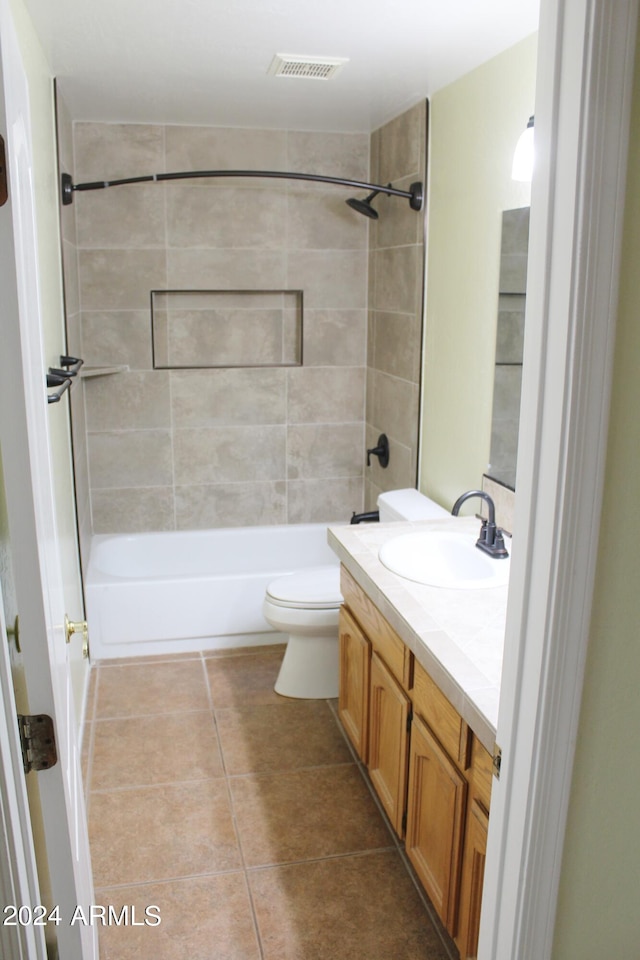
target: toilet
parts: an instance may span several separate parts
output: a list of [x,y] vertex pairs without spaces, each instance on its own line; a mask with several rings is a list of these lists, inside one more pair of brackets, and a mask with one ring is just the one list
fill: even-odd
[[[274,689],[281,696],[299,699],[327,699],[338,697],[339,678],[338,621],[342,597],[340,591],[340,568],[338,562],[321,566],[305,568],[278,578],[268,585],[263,605],[263,615],[272,628],[288,635],[286,650]],[[448,516],[448,511],[412,488],[381,493],[377,502],[381,522],[427,519]]]
[[264,617],[273,628],[288,635],[287,647],[274,690],[282,696],[304,699],[323,699],[336,697],[338,693],[338,616],[342,598],[340,591],[340,569],[337,563],[302,570],[276,579],[268,585],[263,607]]

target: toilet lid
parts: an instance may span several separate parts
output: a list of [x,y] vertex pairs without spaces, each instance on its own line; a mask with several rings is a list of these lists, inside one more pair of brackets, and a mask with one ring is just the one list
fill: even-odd
[[271,582],[267,588],[267,596],[271,602],[288,607],[314,609],[327,609],[340,607],[342,600],[340,589],[340,569],[337,564],[303,569],[292,574],[283,576]]

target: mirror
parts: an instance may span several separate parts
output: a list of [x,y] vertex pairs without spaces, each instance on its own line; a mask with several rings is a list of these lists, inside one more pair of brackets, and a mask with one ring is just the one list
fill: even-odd
[[449,509],[461,492],[479,487],[491,461],[491,442],[502,217],[503,211],[529,207],[531,200],[531,184],[512,180],[514,147],[534,109],[537,47],[536,37],[530,37],[434,95],[431,107],[429,234],[427,249],[427,286],[423,354],[420,489]]
[[515,491],[522,368],[529,226],[529,207],[504,211],[502,218],[499,293],[492,419],[490,464],[486,473],[493,479]]

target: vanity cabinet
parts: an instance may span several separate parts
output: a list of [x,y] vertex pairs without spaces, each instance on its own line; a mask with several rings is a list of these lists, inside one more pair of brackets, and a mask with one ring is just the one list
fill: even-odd
[[485,858],[492,771],[490,755],[420,663],[416,659],[347,570],[342,567],[341,588],[344,601],[340,616],[340,674],[339,715],[346,733],[368,769],[369,777],[398,836],[404,839],[407,854],[436,911],[458,947],[462,960],[476,957]]

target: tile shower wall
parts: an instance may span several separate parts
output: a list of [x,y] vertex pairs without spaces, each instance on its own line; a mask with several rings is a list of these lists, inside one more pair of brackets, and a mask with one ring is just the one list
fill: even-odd
[[[381,468],[376,457],[365,471],[365,500],[367,509],[373,509],[379,492],[391,489],[416,486],[419,424],[420,369],[423,304],[425,212],[416,214],[407,203],[379,196],[374,202],[381,216],[372,226],[370,236],[366,438],[367,448],[375,447],[379,434],[386,433],[390,444],[390,460],[387,469]],[[373,133],[371,140],[372,182],[391,183],[402,189],[408,189],[412,181],[421,180],[426,184],[426,159],[428,103],[421,101]]]
[[[244,179],[142,184],[74,195],[75,224],[64,231],[70,331],[80,327],[77,347],[89,367],[126,365],[126,372],[83,379],[85,409],[78,414],[75,432],[86,434],[93,532],[98,533],[338,520],[363,507],[364,420],[366,375],[368,222],[345,206],[345,190],[292,181]],[[82,122],[73,126],[75,182],[193,169],[274,169],[320,173],[369,180],[369,137],[361,135]],[[302,289],[304,293],[304,367],[154,371],[151,356],[150,291],[154,289]],[[401,307],[381,281],[380,310],[388,310],[393,324]],[[379,250],[381,258],[400,257],[404,271],[404,248]],[[75,286],[71,274],[77,253],[79,281]],[[394,210],[384,211],[393,232]],[[70,332],[69,350],[77,338]],[[75,455],[83,456],[80,440]]]

